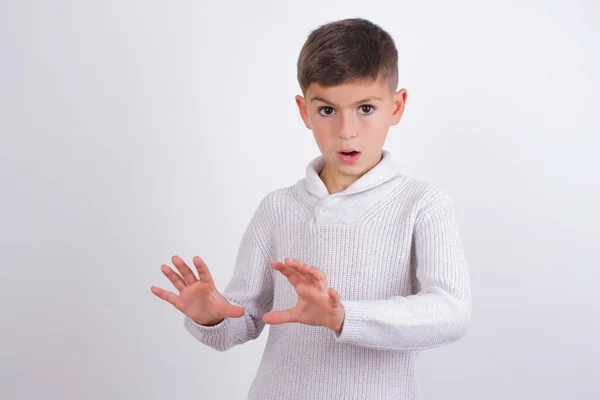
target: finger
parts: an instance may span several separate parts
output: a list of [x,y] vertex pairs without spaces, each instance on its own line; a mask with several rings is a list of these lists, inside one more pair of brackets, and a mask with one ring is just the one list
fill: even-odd
[[270,263],[272,267],[282,273],[295,288],[301,281],[302,281],[300,275],[293,269],[278,261],[275,261]]
[[287,267],[292,269],[298,273],[305,277],[310,277],[311,273],[310,272],[310,267],[306,264],[296,260],[292,259],[285,259],[283,264]]
[[285,266],[286,265],[279,262],[273,262],[271,263],[274,268],[280,270],[285,275],[296,290],[299,297],[305,300],[321,304],[327,304],[328,299],[328,295],[324,292],[316,281],[307,275],[302,276],[302,274],[297,273],[293,268]]
[[313,285],[322,292],[326,292],[327,286],[328,286],[326,280],[321,279],[315,272],[316,268],[304,263],[295,260],[289,261],[285,262],[288,267],[296,271],[300,277],[302,282],[311,285]]
[[238,318],[242,317],[245,313],[245,309],[239,306],[234,305],[230,305],[227,309],[226,312],[226,316],[232,318]]
[[181,274],[183,278],[183,279],[187,284],[191,284],[197,281],[197,279],[190,268],[187,265],[179,256],[174,256],[173,255],[172,260],[173,263]]
[[296,316],[296,312],[292,309],[281,311],[275,311],[267,313],[263,316],[263,321],[267,324],[275,325],[285,323],[294,322],[298,322]]
[[300,275],[301,274],[306,277],[317,281],[322,289],[325,290],[327,287],[327,281],[326,276],[324,272],[318,268],[308,264],[292,259],[286,259],[285,264],[297,271]]
[[186,284],[183,280],[180,275],[176,273],[168,266],[163,264],[161,267],[161,270],[165,276],[169,279],[178,290],[180,292],[185,288]]
[[178,297],[178,296],[173,293],[158,287],[152,285],[151,290],[155,295],[164,300],[170,303],[175,306],[175,303]]
[[195,265],[199,275],[199,279],[210,284],[214,286],[214,281],[206,263],[199,256],[195,256],[193,259],[194,266]]
[[298,285],[296,289],[298,296],[304,300],[317,304],[324,308],[328,306],[329,295],[320,290],[320,288],[313,282],[307,284],[303,283]]
[[341,299],[338,293],[335,289],[331,288],[328,289],[329,299],[329,305],[333,308],[338,308],[341,304]]

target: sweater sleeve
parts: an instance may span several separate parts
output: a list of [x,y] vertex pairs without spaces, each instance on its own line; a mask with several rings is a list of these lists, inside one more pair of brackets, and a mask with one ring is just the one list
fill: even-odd
[[184,325],[188,332],[199,341],[219,351],[225,351],[236,345],[258,338],[265,325],[261,317],[272,309],[273,295],[273,286],[271,270],[268,257],[268,248],[263,245],[264,231],[261,227],[263,201],[252,218],[243,235],[238,251],[232,278],[222,293],[232,304],[245,308],[245,314],[239,318],[231,318],[227,317],[219,324],[212,326],[200,325],[186,315],[184,318]]
[[462,338],[471,317],[471,292],[470,281],[462,244],[455,219],[452,201],[447,195],[419,213],[413,233],[413,256],[420,289],[415,295],[393,297],[388,299],[372,300],[340,301],[345,310],[345,316],[342,331],[334,334],[335,339],[341,343],[351,343],[359,346],[395,350],[418,350],[432,348],[452,343]]

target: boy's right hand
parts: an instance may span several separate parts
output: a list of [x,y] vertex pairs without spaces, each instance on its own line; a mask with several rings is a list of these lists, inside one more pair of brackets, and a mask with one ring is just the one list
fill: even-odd
[[202,325],[216,325],[226,317],[239,318],[245,314],[244,308],[231,304],[216,288],[208,268],[202,259],[197,256],[192,259],[200,279],[197,279],[194,273],[180,257],[174,255],[171,260],[181,274],[177,274],[168,266],[163,264],[161,270],[179,291],[179,295],[155,286],[151,286],[151,291],[160,298],[170,303],[187,316]]

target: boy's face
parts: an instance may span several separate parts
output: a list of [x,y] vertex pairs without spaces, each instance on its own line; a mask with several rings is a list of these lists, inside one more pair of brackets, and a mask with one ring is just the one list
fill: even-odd
[[[311,84],[306,91],[306,99],[298,95],[296,101],[305,126],[312,131],[318,146],[326,161],[326,174],[343,180],[347,179],[354,180],[361,176],[381,160],[382,151],[390,126],[395,125],[401,120],[408,92],[403,88],[394,94],[386,84],[378,83],[354,82],[356,83],[346,83],[331,87],[324,87],[316,83]],[[340,152],[352,149],[361,153],[356,156],[344,156]]]

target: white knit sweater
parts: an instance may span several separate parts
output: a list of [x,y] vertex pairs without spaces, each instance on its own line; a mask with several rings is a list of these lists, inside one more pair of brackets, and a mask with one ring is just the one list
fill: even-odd
[[233,276],[223,293],[232,303],[244,307],[247,313],[241,318],[227,318],[217,326],[205,327],[185,317],[185,328],[200,342],[221,351],[257,338],[265,326],[261,316],[272,310],[282,310],[295,307],[297,292],[283,275],[269,266],[270,261],[293,258],[323,269],[331,286],[340,294],[345,312],[344,328],[339,335],[327,328],[291,323],[270,326],[266,348],[256,376],[249,390],[249,399],[271,400],[322,399],[420,399],[415,373],[415,362],[420,350],[449,344],[462,338],[471,315],[471,292],[469,276],[451,200],[445,192],[436,186],[400,173],[389,152],[384,149],[382,160],[343,192],[330,195],[318,174],[325,165],[321,155],[307,164],[306,177],[292,186],[273,191],[264,197],[252,218],[241,242]]

